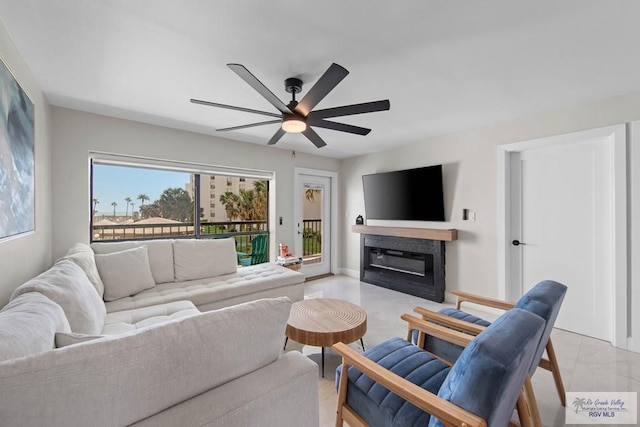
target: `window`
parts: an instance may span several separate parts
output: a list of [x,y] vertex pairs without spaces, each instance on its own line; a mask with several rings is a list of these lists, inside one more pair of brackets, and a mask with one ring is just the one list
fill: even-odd
[[[124,161],[118,155],[114,161],[110,155],[96,155],[91,164],[91,241],[103,241],[179,237],[204,238],[235,237],[239,252],[249,252],[252,235],[268,232],[268,194],[270,173],[256,172],[257,177],[233,176],[223,167],[229,187],[235,182],[243,181],[247,188],[241,191],[230,188],[218,197],[210,189],[215,186],[215,175],[205,172],[203,165],[180,164],[177,168],[173,162],[153,161],[148,165],[140,159],[130,162]],[[199,214],[194,216],[196,206],[200,207]]]

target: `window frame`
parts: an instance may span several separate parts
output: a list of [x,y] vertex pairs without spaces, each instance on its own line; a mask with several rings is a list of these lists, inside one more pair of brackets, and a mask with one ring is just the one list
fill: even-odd
[[[199,239],[233,237],[247,235],[264,234],[271,235],[271,211],[276,208],[271,205],[270,187],[275,178],[275,172],[259,170],[186,162],[165,160],[98,152],[89,152],[89,158],[90,215],[89,228],[90,242],[111,242],[149,240],[167,238],[167,236],[151,237],[141,239],[132,238],[105,240],[94,240],[94,216],[93,212],[94,186],[94,176],[93,169],[94,165],[118,166],[193,174],[194,180],[193,185],[194,203],[193,221],[194,234],[186,236],[170,236],[170,238],[192,238]],[[209,174],[212,178],[218,175],[230,177],[249,178],[266,181],[267,203],[265,230],[260,232],[241,232],[210,234],[201,234],[201,219],[200,215],[201,201],[200,175]]]

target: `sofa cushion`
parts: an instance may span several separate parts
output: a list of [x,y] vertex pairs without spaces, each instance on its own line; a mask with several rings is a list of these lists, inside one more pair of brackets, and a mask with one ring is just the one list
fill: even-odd
[[55,337],[55,347],[58,348],[66,347],[66,346],[78,344],[105,337],[102,335],[93,335],[78,333],[68,332],[70,333],[60,332],[56,332]]
[[[263,294],[270,290],[299,284],[304,282],[304,275],[281,266],[269,263],[239,268],[236,273],[221,276],[189,281],[160,284],[133,296],[106,303],[108,312],[119,311],[184,300],[192,301],[197,307],[205,306],[217,301],[238,297],[244,295],[250,296],[259,293]],[[209,310],[212,308],[205,308],[200,311]],[[260,296],[252,299],[264,297]]]
[[23,357],[53,349],[55,332],[70,332],[69,323],[62,308],[56,303],[42,294],[35,292],[29,292],[12,299],[0,312],[0,362],[14,358]]
[[106,313],[105,305],[82,269],[76,264],[69,260],[63,259],[58,261],[49,269],[17,288],[12,295],[11,300],[27,292],[39,292],[60,305],[63,309],[72,331],[89,334],[99,334],[102,330]]
[[[282,349],[284,333],[291,305],[286,298],[261,300],[141,329],[128,334],[108,337],[47,352],[26,359],[16,359],[0,364],[0,411],[3,425],[10,424],[24,426],[54,426],[129,425],[271,364],[279,358]],[[184,419],[177,425],[185,425]]]
[[237,272],[237,257],[235,247],[235,240],[231,238],[224,239],[180,240],[174,240],[174,251],[175,277],[177,281],[186,281],[213,277]]
[[134,248],[146,245],[148,249],[149,262],[155,283],[162,283],[174,281],[173,244],[173,239],[161,239],[157,240],[132,241],[118,242],[95,242],[90,245],[96,254],[105,254]]
[[105,285],[104,300],[111,301],[128,296],[136,294],[144,290],[155,286],[155,282],[153,278],[149,262],[147,246],[143,246],[112,253],[95,255],[96,264]]
[[188,301],[177,301],[170,303],[157,305],[135,309],[116,312],[107,314],[103,330],[103,334],[108,335],[112,335],[130,332],[142,328],[157,324],[164,323],[185,317],[201,314],[192,302]]
[[95,288],[101,298],[104,296],[104,285],[99,274],[95,261],[94,253],[90,246],[82,243],[77,243],[72,246],[63,258],[73,261],[76,264],[84,271],[88,278]]

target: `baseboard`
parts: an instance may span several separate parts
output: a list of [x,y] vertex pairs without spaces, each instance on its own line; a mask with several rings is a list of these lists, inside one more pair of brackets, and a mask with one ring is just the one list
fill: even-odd
[[359,270],[356,270],[344,268],[340,268],[339,270],[339,274],[358,279],[360,278],[360,274]]

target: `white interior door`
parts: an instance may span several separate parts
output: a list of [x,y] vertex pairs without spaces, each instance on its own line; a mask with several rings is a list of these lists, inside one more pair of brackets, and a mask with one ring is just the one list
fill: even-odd
[[297,235],[295,249],[295,253],[303,258],[302,272],[308,277],[323,275],[331,272],[331,186],[331,178],[326,176],[320,176],[305,174],[298,174],[296,189],[296,202],[297,208],[296,219]]
[[568,290],[556,323],[557,327],[608,341],[612,341],[613,319],[613,215],[612,142],[609,138],[597,137],[514,153],[510,155],[511,203],[511,220],[510,247],[512,296],[520,296],[541,280],[552,279],[567,285]]

